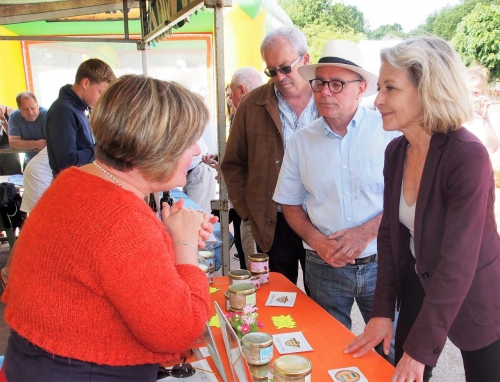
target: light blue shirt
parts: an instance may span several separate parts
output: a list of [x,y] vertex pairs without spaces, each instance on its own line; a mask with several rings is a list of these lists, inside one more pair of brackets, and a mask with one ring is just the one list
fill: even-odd
[[[279,203],[289,205],[302,205],[305,201],[305,208],[311,221],[318,230],[328,236],[340,230],[359,226],[370,220],[383,211],[383,191],[384,187],[383,170],[385,148],[392,139],[400,135],[400,132],[387,132],[383,130],[381,117],[378,112],[359,107],[347,128],[347,134],[343,137],[333,133],[324,118],[320,118],[309,126],[295,133],[290,140],[285,153],[273,199]],[[359,257],[366,257],[377,252],[375,238]],[[305,243],[305,248],[313,249]]]
[[280,120],[282,126],[284,146],[285,150],[288,143],[293,134],[300,129],[309,125],[318,118],[318,113],[316,105],[314,101],[314,96],[312,95],[306,107],[302,112],[300,116],[297,116],[295,111],[291,105],[285,100],[276,86],[275,87],[275,93],[278,101],[278,105]]

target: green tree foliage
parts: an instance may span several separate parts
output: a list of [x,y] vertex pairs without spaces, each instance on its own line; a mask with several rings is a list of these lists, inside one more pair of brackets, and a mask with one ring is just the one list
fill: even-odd
[[402,26],[400,24],[396,23],[392,25],[383,25],[379,27],[373,31],[369,32],[368,35],[369,39],[374,40],[379,40],[383,39],[386,35],[391,35],[401,37],[406,37],[407,35],[403,30]]
[[500,6],[493,4],[488,5],[478,4],[471,13],[463,18],[452,40],[453,45],[464,61],[466,65],[469,65],[478,63],[490,69],[491,78],[500,79]]
[[311,62],[316,63],[326,42],[335,39],[344,39],[353,41],[357,43],[364,37],[365,29],[365,22],[363,13],[354,6],[346,6],[341,3],[334,3],[330,0],[279,0],[279,4],[291,19],[295,26],[302,30],[306,36],[310,48]]
[[441,9],[428,16],[426,23],[411,31],[410,35],[414,36],[419,34],[428,33],[436,35],[450,42],[457,30],[457,28],[463,18],[472,12],[476,5],[481,4],[487,5],[494,4],[500,5],[500,0],[464,0],[462,3],[455,6],[448,6]]

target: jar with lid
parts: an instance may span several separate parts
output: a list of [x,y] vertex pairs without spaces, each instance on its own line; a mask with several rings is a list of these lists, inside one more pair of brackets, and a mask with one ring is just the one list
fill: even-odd
[[241,340],[242,349],[247,361],[251,365],[261,365],[269,363],[273,357],[273,339],[271,335],[267,333],[263,332],[251,332],[243,336]]
[[274,370],[274,382],[311,382],[311,378],[312,364],[307,358],[296,355],[285,355],[278,358],[273,362]]
[[258,254],[253,254],[248,256],[248,259],[250,263],[250,271],[255,274],[256,273],[265,273],[269,272],[269,257],[267,254],[257,253]]
[[249,365],[249,369],[252,377],[252,381],[255,382],[268,382],[270,375],[272,374],[271,369],[272,364],[268,362],[268,364],[256,366],[254,365]]
[[241,283],[249,283],[251,275],[249,271],[247,270],[241,269],[237,269],[239,270],[233,270],[228,273],[230,283],[228,284],[231,285]]
[[229,293],[230,311],[242,311],[245,306],[249,305],[253,307],[256,305],[256,297],[255,288],[252,283],[248,282],[244,283],[230,285],[228,289]]

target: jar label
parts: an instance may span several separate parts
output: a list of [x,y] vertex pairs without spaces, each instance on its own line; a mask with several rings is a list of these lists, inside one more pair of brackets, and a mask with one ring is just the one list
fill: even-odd
[[268,261],[263,261],[261,262],[251,262],[251,272],[261,273],[262,272],[268,272],[269,270],[268,265]]
[[252,306],[252,307],[256,305],[256,293],[252,293],[251,294],[244,296],[247,298],[245,299],[246,305]]
[[249,282],[249,278],[242,280],[234,279],[232,280],[232,284],[248,283]]
[[263,273],[261,274],[260,275],[260,279],[259,277],[260,284],[265,284],[269,282],[269,273]]
[[271,346],[264,348],[260,348],[260,362],[263,364],[265,364],[271,361],[273,357],[273,346],[271,343]]

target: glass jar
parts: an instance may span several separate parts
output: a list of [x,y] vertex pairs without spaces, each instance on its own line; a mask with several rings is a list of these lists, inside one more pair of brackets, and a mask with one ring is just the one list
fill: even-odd
[[255,288],[252,283],[246,282],[248,283],[244,283],[234,284],[229,286],[229,290],[230,311],[242,311],[245,306],[249,305],[253,307],[256,305],[256,297]]
[[237,269],[239,270],[233,270],[228,273],[230,283],[228,284],[231,285],[241,283],[249,283],[251,275],[249,271],[247,270],[241,269]]
[[248,256],[248,259],[250,263],[250,271],[253,273],[265,273],[269,272],[269,258],[267,254],[257,253],[258,254],[253,254]]
[[285,355],[278,358],[273,362],[274,370],[274,382],[311,382],[311,378],[312,364],[307,358],[296,355]]
[[253,333],[248,333],[242,337],[241,341],[243,352],[249,365],[261,365],[269,363],[273,357],[273,339],[271,335],[267,333],[263,332],[251,332]]

